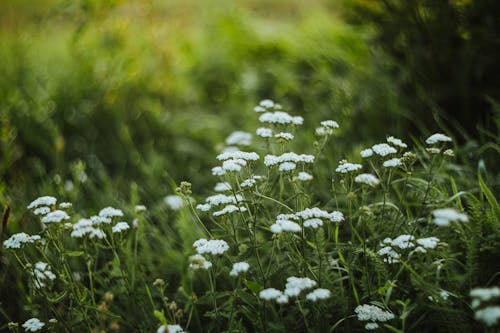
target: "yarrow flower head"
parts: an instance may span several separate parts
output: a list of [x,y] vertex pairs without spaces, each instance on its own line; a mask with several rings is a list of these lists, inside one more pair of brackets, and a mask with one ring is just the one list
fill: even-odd
[[163,325],[159,327],[156,333],[186,333],[182,328],[180,325]]
[[40,330],[46,325],[37,318],[32,318],[23,323],[22,327],[27,331],[30,332],[35,332]]
[[358,170],[362,169],[362,165],[360,164],[358,164],[350,163],[344,160],[342,160],[339,165],[336,169],[336,172],[340,173],[344,173],[344,174],[357,171]]
[[123,212],[119,209],[118,209],[111,207],[107,207],[100,210],[102,211],[99,212],[99,216],[104,217],[110,218],[117,217],[121,217],[123,216]]
[[319,288],[317,289],[316,289],[306,295],[306,299],[315,302],[319,300],[323,300],[328,298],[331,296],[331,292],[327,289]]
[[282,291],[278,290],[274,288],[266,288],[268,289],[261,290],[259,293],[259,297],[264,300],[268,301],[273,300],[275,300],[279,297],[283,295]]
[[385,143],[381,143],[373,146],[372,147],[373,152],[380,156],[384,157],[391,154],[397,153],[397,150],[393,147]]
[[430,145],[439,143],[440,142],[451,142],[452,140],[451,138],[445,135],[440,133],[437,133],[432,135],[426,139],[426,143]]
[[39,289],[45,287],[47,281],[51,281],[56,279],[56,275],[51,271],[50,267],[47,263],[39,261],[35,264],[33,272],[34,282],[35,287]]
[[395,146],[402,148],[407,148],[407,144],[405,143],[401,140],[392,136],[391,136],[387,138],[387,142],[393,144]]
[[74,238],[82,238],[87,235],[91,238],[91,239],[95,237],[99,239],[102,239],[106,237],[106,235],[104,231],[93,226],[101,223],[94,223],[91,219],[81,219],[72,226],[72,231],[70,236]]
[[378,178],[374,175],[372,174],[365,173],[357,175],[354,180],[357,183],[359,183],[367,185],[373,187],[375,187],[380,184],[380,182]]
[[206,254],[204,253],[215,255],[220,255],[226,252],[229,248],[228,243],[223,240],[212,240],[200,239],[196,241],[193,244],[198,254]]
[[126,222],[118,222],[117,224],[112,227],[112,232],[115,233],[121,233],[121,232],[126,230],[130,228],[129,224]]
[[257,128],[256,133],[259,136],[263,138],[271,138],[273,136],[273,132],[270,128],[260,127],[261,128]]
[[393,158],[384,162],[383,161],[383,166],[387,168],[397,167],[402,165],[401,159],[399,158]]
[[449,226],[451,222],[455,221],[464,222],[468,222],[468,216],[464,214],[458,212],[454,209],[450,208],[446,208],[442,209],[438,209],[433,211],[432,213],[434,217],[433,223],[439,226]]
[[44,223],[58,223],[64,220],[68,220],[70,218],[68,214],[64,211],[60,210],[57,210],[50,212],[44,216],[41,220]]
[[49,196],[42,196],[31,202],[27,207],[29,209],[31,209],[36,208],[40,206],[46,206],[48,207],[53,206],[56,204],[57,200],[55,197]]
[[275,134],[274,137],[280,139],[284,141],[289,141],[293,140],[294,136],[293,134],[286,132],[282,132]]
[[315,287],[317,283],[309,278],[306,277],[302,278],[293,276],[287,278],[287,282],[285,286],[284,294],[290,297],[295,297],[299,295],[302,291]]
[[177,195],[167,195],[164,199],[164,201],[170,209],[175,210],[180,210],[183,206],[184,208],[184,203],[183,198]]
[[248,263],[244,262],[236,262],[238,263],[234,263],[232,269],[229,274],[232,276],[237,276],[241,273],[247,272],[249,268],[250,267]]
[[365,149],[360,152],[361,157],[363,158],[367,158],[372,156],[373,154],[373,150],[370,148],[366,149]]
[[310,174],[306,172],[299,172],[297,176],[293,179],[296,179],[303,182],[312,180],[313,178],[314,177]]
[[199,254],[196,254],[189,257],[189,262],[190,262],[189,266],[190,268],[195,270],[202,269],[206,270],[212,267],[212,263],[206,259],[206,258]]
[[242,131],[236,131],[232,133],[226,138],[225,143],[228,145],[232,145],[247,146],[251,145],[252,138],[252,134]]
[[227,182],[219,182],[215,185],[214,190],[216,192],[223,192],[230,191],[231,189],[231,185]]
[[8,239],[3,242],[3,243],[6,248],[15,249],[20,248],[24,244],[33,243],[41,239],[42,238],[38,235],[33,235],[31,236],[23,232],[19,233],[17,233],[13,235]]
[[[359,321],[368,321],[371,323],[376,324],[376,322],[385,322],[394,319],[394,315],[390,312],[384,310],[374,305],[364,304],[365,305],[360,305],[356,307],[355,312]],[[379,327],[374,325],[370,325],[369,328],[365,326],[366,329],[373,329]]]
[[259,118],[259,121],[263,123],[278,124],[285,124],[302,125],[303,123],[303,118],[299,116],[292,116],[285,112],[281,111],[277,111],[275,112],[266,112],[262,114]]
[[143,212],[147,210],[147,207],[144,205],[136,205],[134,209],[136,213]]

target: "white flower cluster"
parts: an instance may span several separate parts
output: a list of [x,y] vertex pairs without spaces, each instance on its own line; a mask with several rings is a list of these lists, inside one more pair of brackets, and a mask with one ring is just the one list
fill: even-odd
[[60,210],[55,210],[48,213],[44,216],[42,217],[41,221],[44,223],[58,223],[64,220],[68,220],[70,218],[68,214],[64,211]]
[[257,181],[253,178],[250,178],[245,180],[239,185],[243,188],[249,188],[255,186],[256,182]]
[[158,329],[156,333],[186,333],[182,328],[180,325],[161,325]]
[[197,253],[200,254],[206,254],[204,253],[215,255],[220,255],[226,252],[229,248],[228,243],[223,240],[213,240],[199,239],[193,243],[193,247],[195,247]]
[[42,206],[50,207],[55,205],[57,201],[58,200],[54,197],[50,196],[43,196],[41,197],[40,197],[31,202],[27,207],[29,209],[33,209]]
[[247,165],[247,162],[251,161],[255,161],[259,159],[259,155],[254,152],[245,152],[237,150],[232,151],[226,151],[218,155],[217,158],[219,161],[223,161],[222,166],[214,167],[212,170],[212,174],[218,176],[222,176],[226,174],[226,172],[237,172],[241,171],[242,167]]
[[184,203],[183,198],[177,195],[168,195],[163,198],[166,205],[172,210],[177,211],[175,210],[180,210],[183,206],[184,208]]
[[118,209],[111,207],[108,207],[101,209],[98,215],[101,217],[108,218],[118,217],[122,217],[124,215],[122,211],[119,209]]
[[451,222],[455,221],[464,222],[462,223],[468,222],[468,216],[464,214],[458,212],[454,209],[450,208],[445,208],[443,209],[438,209],[433,211],[432,213],[434,217],[433,223],[439,226],[449,226]]
[[247,146],[251,145],[252,138],[252,134],[242,131],[236,131],[232,133],[226,138],[225,143],[228,145],[232,145]]
[[356,176],[354,180],[357,183],[359,183],[367,185],[373,187],[375,187],[380,184],[380,182],[378,178],[374,175],[372,174],[364,173]]
[[381,143],[375,145],[371,148],[373,152],[380,156],[384,157],[391,154],[397,153],[397,150],[393,147],[385,143]]
[[123,222],[123,221],[115,224],[112,228],[112,232],[115,233],[121,233],[121,232],[126,230],[130,228],[129,224],[127,222]]
[[143,212],[147,210],[147,207],[144,205],[136,205],[134,209],[136,213],[138,213]]
[[273,133],[272,129],[265,127],[259,127],[261,128],[257,128],[256,133],[259,136],[263,138],[271,138],[273,135]]
[[379,307],[373,305],[366,304],[360,305],[356,307],[355,311],[358,320],[363,321],[370,321],[365,325],[365,329],[369,330],[373,330],[379,327],[377,322],[385,322],[394,319],[394,314],[390,312],[384,310]]
[[71,237],[76,238],[82,238],[87,235],[91,238],[97,238],[102,239],[106,237],[106,235],[104,231],[93,226],[100,224],[102,220],[95,217],[93,222],[92,219],[79,219],[77,223],[75,223],[72,227]]
[[40,330],[46,325],[37,318],[32,318],[23,323],[22,327],[28,332],[35,332]]
[[238,262],[233,264],[232,269],[229,274],[231,276],[237,276],[241,273],[247,272],[249,268],[250,267],[248,263],[244,262]]
[[269,99],[265,99],[261,101],[260,101],[259,105],[255,107],[254,106],[254,111],[258,113],[262,113],[266,111],[272,110],[272,109],[276,110],[280,110],[282,109],[281,105]]
[[293,134],[286,132],[281,132],[274,135],[275,138],[280,139],[284,141],[289,141],[293,140],[294,136]]
[[38,235],[34,235],[30,236],[30,235],[23,232],[19,233],[17,233],[13,235],[8,239],[3,242],[3,243],[6,248],[14,249],[21,248],[22,244],[33,243],[41,239],[42,238]]
[[190,268],[195,270],[202,269],[206,270],[212,267],[212,263],[205,258],[205,257],[200,254],[196,254],[189,257],[190,264],[189,265]]
[[401,257],[400,250],[413,249],[413,252],[420,253],[426,253],[428,249],[434,249],[439,245],[440,239],[436,237],[431,237],[415,239],[415,237],[411,235],[401,235],[393,239],[389,238],[385,238],[381,244],[382,248],[378,252],[378,254],[385,257],[384,261],[388,263],[394,263],[398,262]]
[[291,171],[295,169],[298,163],[304,163],[309,164],[314,162],[314,156],[305,154],[297,154],[293,152],[289,152],[283,154],[279,156],[271,155],[266,155],[264,160],[264,164],[269,167],[276,166],[274,165],[279,165],[278,170],[282,172],[285,171]]
[[231,191],[231,185],[227,182],[219,182],[215,185],[214,190],[216,192],[222,192]]
[[402,148],[407,148],[407,144],[405,143],[401,140],[392,136],[391,136],[387,138],[387,142],[393,144],[395,146]]
[[334,129],[338,129],[339,127],[338,123],[332,120],[326,120],[319,123],[322,125],[319,127],[317,127],[315,131],[317,135],[322,136],[332,135]]
[[299,172],[297,176],[293,178],[295,179],[303,182],[312,180],[313,178],[314,177],[310,174],[306,172]]
[[56,279],[56,275],[51,271],[50,267],[47,263],[39,261],[35,265],[32,274],[33,274],[34,282],[35,287],[39,289],[45,287],[47,282],[47,281],[51,281]]
[[392,168],[397,167],[402,165],[402,162],[400,158],[393,158],[383,162],[383,166],[387,168]]
[[270,226],[271,232],[278,234],[282,232],[292,232],[296,233],[302,230],[301,226],[297,222],[301,220],[303,221],[303,227],[307,228],[307,227],[315,229],[323,225],[323,220],[339,223],[345,218],[342,213],[337,211],[333,211],[330,213],[317,207],[312,208],[306,208],[305,210],[297,212],[293,214],[282,214],[278,215],[274,224]]
[[337,168],[336,167],[336,172],[340,173],[344,173],[344,174],[357,171],[358,170],[362,169],[362,165],[360,164],[358,164],[350,163],[344,160],[342,160]]
[[[267,301],[274,300],[279,304],[283,304],[288,303],[290,297],[298,297],[302,291],[315,287],[317,283],[313,280],[306,277],[302,278],[293,276],[287,278],[287,280],[284,291],[279,290],[274,288],[268,288],[263,290],[259,293],[259,297]],[[307,300],[315,301],[328,298],[331,294],[329,290],[319,288],[306,295]]]
[[244,199],[240,194],[232,195],[217,194],[212,196],[207,197],[204,204],[199,204],[195,207],[202,211],[208,211],[215,206],[227,205],[222,209],[213,213],[214,216],[220,216],[238,211],[243,212],[247,210],[244,206],[236,206],[244,200]]
[[471,290],[469,295],[473,298],[471,306],[475,311],[475,318],[490,327],[496,325],[500,318],[500,306],[496,305],[487,305],[481,309],[477,309],[486,302],[489,302],[500,297],[500,288],[495,286],[496,287],[484,288],[476,288]]
[[372,156],[373,154],[373,150],[370,148],[369,148],[362,150],[360,153],[361,157],[363,158],[367,158]]
[[259,116],[259,121],[263,123],[278,124],[285,124],[302,125],[304,120],[302,117],[298,116],[292,116],[285,112],[281,111],[277,111],[273,112],[266,112]]
[[426,139],[426,143],[430,145],[439,143],[440,142],[451,142],[452,140],[451,138],[445,135],[440,133],[437,133],[432,135]]

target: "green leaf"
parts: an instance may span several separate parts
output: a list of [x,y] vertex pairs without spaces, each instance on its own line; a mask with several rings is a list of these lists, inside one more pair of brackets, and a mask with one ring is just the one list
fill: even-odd
[[263,286],[262,286],[256,282],[247,280],[246,279],[245,284],[252,292],[257,293],[264,289]]
[[[480,188],[482,192],[485,196],[493,211],[496,217],[497,223],[500,222],[500,205],[491,191],[487,186],[482,177],[481,172],[481,162],[483,161],[480,161],[480,165],[478,169],[478,179]],[[483,164],[484,166],[484,161]]]
[[72,257],[78,257],[83,255],[86,253],[83,251],[67,251],[69,252],[65,252],[65,255]]

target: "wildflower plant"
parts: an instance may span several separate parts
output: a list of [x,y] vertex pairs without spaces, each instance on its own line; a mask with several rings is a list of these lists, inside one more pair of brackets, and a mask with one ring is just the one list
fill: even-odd
[[[32,315],[40,318],[26,326],[41,329],[44,325],[67,331],[69,323],[88,330],[108,327],[112,324],[126,326],[129,319],[115,303],[126,299],[136,311],[142,311],[140,323],[128,327],[138,331],[179,332],[341,332],[372,330],[398,332],[425,331],[444,325],[450,330],[465,326],[470,330],[498,328],[498,288],[470,289],[482,283],[491,283],[498,274],[493,267],[484,279],[478,279],[479,243],[487,238],[488,250],[498,244],[500,211],[494,197],[479,172],[479,192],[460,190],[453,176],[455,153],[452,138],[439,133],[411,144],[393,136],[347,156],[330,156],[328,146],[335,146],[336,134],[342,126],[332,119],[310,125],[314,133],[304,133],[304,117],[288,113],[280,104],[264,99],[254,109],[259,126],[254,132],[233,131],[225,141],[226,146],[213,159],[213,169],[201,171],[213,179],[213,190],[201,197],[190,183],[182,182],[175,193],[159,200],[177,220],[182,245],[181,266],[171,275],[178,278],[166,281],[167,276],[151,276],[139,261],[147,258],[149,230],[141,216],[147,212],[146,206],[134,204],[127,212],[109,206],[92,216],[79,215],[70,203],[58,204],[55,197],[40,197],[27,206],[34,220],[39,220],[40,232],[32,235],[21,233],[10,236],[3,245],[27,272],[33,297]],[[37,302],[48,304],[43,312],[33,304]],[[69,309],[63,313],[57,305],[60,301]]]

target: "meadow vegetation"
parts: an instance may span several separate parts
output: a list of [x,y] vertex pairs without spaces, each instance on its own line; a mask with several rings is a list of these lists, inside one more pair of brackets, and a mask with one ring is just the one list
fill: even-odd
[[44,1],[41,8],[24,1],[4,2],[0,34],[0,203],[3,210],[0,255],[0,331],[97,332],[353,332],[371,330],[394,332],[494,332],[499,328],[500,310],[500,206],[498,202],[499,109],[495,94],[483,89],[480,118],[450,118],[450,95],[408,94],[410,83],[424,92],[426,81],[413,81],[401,74],[419,71],[387,49],[391,42],[379,38],[388,27],[358,23],[377,8],[362,2],[247,0],[237,4],[224,1]]

